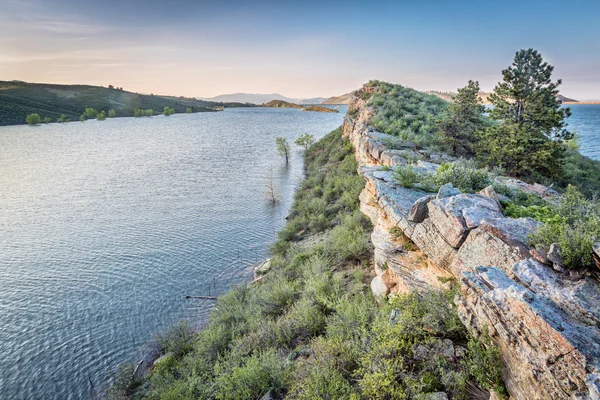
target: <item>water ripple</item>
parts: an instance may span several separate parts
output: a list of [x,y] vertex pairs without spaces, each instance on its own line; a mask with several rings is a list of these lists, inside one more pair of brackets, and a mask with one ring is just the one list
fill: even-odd
[[[231,109],[224,112],[143,119],[122,119],[30,127],[0,127],[0,320],[0,399],[88,399],[92,394],[91,382],[96,389],[104,384],[118,363],[140,360],[145,345],[157,333],[181,318],[189,319],[193,325],[201,325],[209,313],[213,302],[183,299],[185,295],[219,294],[248,278],[248,266],[262,259],[284,219],[303,171],[300,153],[294,152],[287,171],[274,149],[275,136],[285,136],[291,141],[306,131],[321,136],[340,125],[343,114],[302,113],[296,110],[256,109]],[[276,208],[264,203],[264,190],[271,168],[283,199]]]

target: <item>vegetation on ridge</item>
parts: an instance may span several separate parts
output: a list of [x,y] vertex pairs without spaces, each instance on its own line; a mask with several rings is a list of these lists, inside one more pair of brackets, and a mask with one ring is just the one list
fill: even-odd
[[471,382],[485,388],[495,388],[502,393],[501,366],[497,350],[487,339],[482,342],[468,336],[457,315],[452,292],[414,293],[398,297],[378,307],[367,286],[372,250],[369,243],[370,223],[360,211],[358,196],[365,183],[356,171],[357,165],[351,144],[336,130],[309,148],[306,153],[307,177],[300,186],[287,225],[272,248],[272,269],[255,285],[234,288],[218,299],[206,329],[196,334],[183,325],[174,327],[159,339],[164,355],[156,364],[150,376],[139,381],[132,379],[133,368],[122,369],[107,397],[115,399],[258,399],[268,394],[273,398],[310,399],[425,399],[435,392],[444,391],[453,399],[466,399]]
[[233,103],[217,103],[190,98],[141,94],[130,92],[120,89],[86,85],[60,85],[36,83],[29,83],[17,81],[0,81],[0,125],[24,124],[27,115],[34,113],[52,120],[57,120],[63,113],[71,120],[79,119],[86,108],[92,108],[98,110],[115,110],[116,117],[133,116],[134,109],[148,109],[161,110],[166,106],[173,108],[176,113],[184,113],[189,106],[194,112],[215,111],[215,107],[226,106],[247,107],[247,104]]

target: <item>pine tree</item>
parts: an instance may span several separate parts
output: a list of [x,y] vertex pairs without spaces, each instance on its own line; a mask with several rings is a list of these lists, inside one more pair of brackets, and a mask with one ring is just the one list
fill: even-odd
[[570,109],[562,108],[558,95],[561,81],[552,82],[553,67],[544,61],[540,53],[533,49],[518,51],[511,66],[503,71],[503,81],[498,84],[490,98],[494,107],[489,115],[499,123],[483,131],[478,134],[482,160],[487,163],[504,167],[509,174],[514,176],[533,177],[540,175],[552,178],[560,176],[564,148],[561,143],[573,136],[566,128],[565,118],[570,117]]
[[480,87],[477,81],[469,81],[466,87],[458,89],[458,92],[449,106],[447,111],[437,123],[439,130],[445,139],[451,146],[453,155],[461,154],[470,156],[474,154],[474,150],[475,132],[484,125],[483,115],[485,108],[481,103],[479,96]]

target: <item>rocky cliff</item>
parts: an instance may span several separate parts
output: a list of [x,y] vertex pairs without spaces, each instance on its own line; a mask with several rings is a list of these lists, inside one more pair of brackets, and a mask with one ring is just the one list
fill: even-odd
[[[460,290],[456,300],[461,320],[476,335],[487,331],[500,349],[504,364],[504,379],[511,398],[522,400],[541,399],[600,399],[600,285],[592,276],[574,279],[553,269],[548,260],[527,246],[527,237],[539,224],[533,219],[514,219],[505,217],[497,195],[491,186],[477,194],[465,194],[448,185],[435,194],[395,185],[391,169],[406,164],[410,154],[421,153],[415,169],[435,171],[441,161],[452,159],[446,155],[419,152],[413,143],[405,143],[373,129],[369,123],[375,111],[364,102],[370,88],[365,87],[361,96],[353,96],[343,127],[343,132],[353,143],[360,172],[368,182],[360,197],[362,210],[374,223],[372,238],[377,275],[370,284],[375,295],[381,297],[392,293],[448,287],[453,281],[458,283]],[[540,185],[532,185],[516,180],[506,181],[526,192],[547,195],[550,191]],[[393,150],[385,145],[393,140]]]

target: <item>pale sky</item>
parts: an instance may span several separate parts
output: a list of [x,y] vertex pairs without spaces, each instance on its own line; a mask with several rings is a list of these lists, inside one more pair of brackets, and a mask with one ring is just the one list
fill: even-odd
[[535,47],[555,68],[554,78],[563,78],[562,94],[581,100],[600,99],[600,1],[515,0],[497,1],[443,1],[439,0],[403,1],[281,1],[107,0],[0,0],[0,80],[74,84],[113,85],[135,92],[205,97],[234,92],[275,93],[300,98],[334,96],[354,90],[370,79],[380,79],[424,90],[456,90],[470,79],[479,80],[483,90],[490,91],[501,78],[501,70],[510,64],[515,52],[522,48]]

